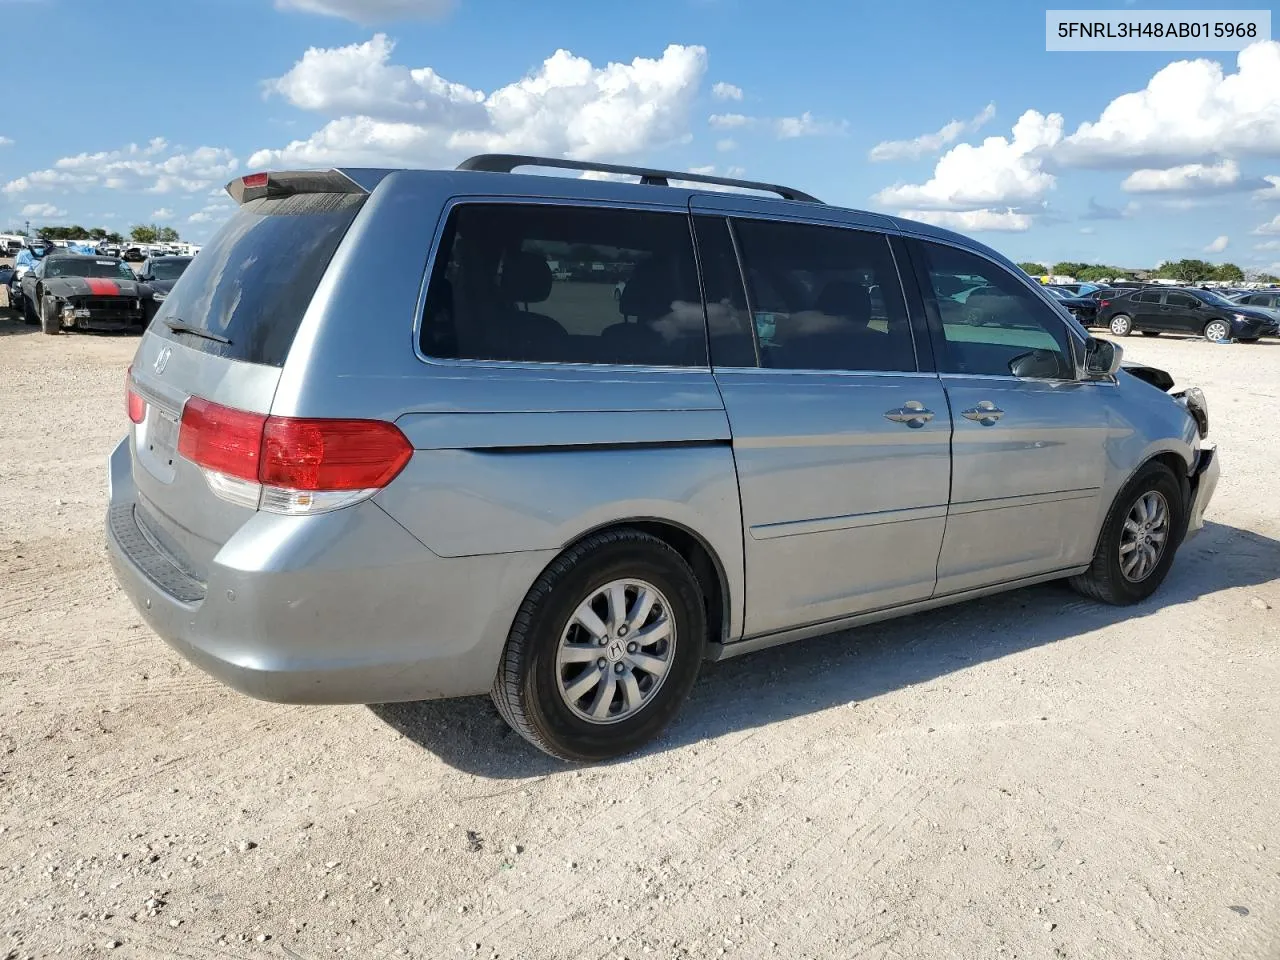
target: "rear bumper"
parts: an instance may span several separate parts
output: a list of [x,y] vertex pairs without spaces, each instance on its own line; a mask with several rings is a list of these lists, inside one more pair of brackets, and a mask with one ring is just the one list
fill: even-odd
[[1203,528],[1205,511],[1216,489],[1220,471],[1220,467],[1216,446],[1208,445],[1202,447],[1194,470],[1190,478],[1191,492],[1191,507],[1184,541],[1193,538]]
[[111,454],[106,540],[117,580],[151,629],[188,660],[236,690],[259,699],[287,703],[367,703],[430,699],[480,694],[489,691],[510,625],[526,591],[552,557],[542,552],[440,559],[371,501],[313,518],[257,514],[215,555],[203,584],[175,566],[138,526],[128,439]]

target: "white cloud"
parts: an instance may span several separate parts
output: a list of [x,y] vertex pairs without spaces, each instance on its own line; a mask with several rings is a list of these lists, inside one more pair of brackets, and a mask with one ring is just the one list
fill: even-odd
[[215,223],[224,221],[229,218],[236,209],[234,205],[229,203],[213,203],[205,206],[202,210],[190,215],[187,219],[189,223]]
[[534,72],[487,95],[444,79],[428,68],[413,70],[388,63],[393,45],[380,34],[368,42],[330,50],[309,50],[288,74],[268,83],[268,90],[284,95],[297,106],[338,116],[307,139],[294,141],[281,149],[257,151],[249,160],[250,167],[331,165],[341,163],[391,163],[409,166],[434,166],[471,152],[514,152],[591,159],[636,154],[688,138],[688,116],[707,64],[703,47],[670,45],[658,59],[642,58],[599,66],[559,49]]
[[811,113],[807,111],[797,117],[782,117],[773,121],[774,130],[779,139],[788,139],[809,136],[817,136],[841,132],[847,125],[843,122],[821,121],[816,119]]
[[1277,214],[1272,220],[1266,223],[1260,225],[1252,232],[1255,234],[1265,235],[1280,234],[1280,214]]
[[981,145],[958,144],[939,159],[932,178],[924,184],[899,184],[880,191],[873,199],[882,204],[907,207],[913,210],[969,210],[1009,219],[992,208],[1038,201],[1056,184],[1056,177],[1042,169],[1043,156],[1061,140],[1063,119],[1059,114],[1044,115],[1029,109],[1014,124],[1011,140],[1001,136],[986,138]]
[[1214,254],[1224,252],[1229,244],[1229,237],[1226,235],[1219,235],[1204,248],[1205,252]]
[[738,145],[736,141],[730,138],[725,138],[717,141],[715,146],[718,151],[723,152],[728,152],[736,149]]
[[1128,219],[1133,217],[1140,211],[1141,207],[1137,201],[1129,201],[1124,208],[1116,208],[1097,203],[1095,199],[1091,197],[1088,202],[1088,208],[1080,219],[1093,220],[1109,220]]
[[1262,201],[1280,200],[1280,176],[1265,176],[1261,179],[1270,185],[1266,188],[1260,189],[1253,194],[1254,199]]
[[152,212],[151,217],[159,220],[170,219],[174,216],[174,212],[171,208],[161,207]]
[[22,217],[39,217],[55,219],[63,218],[67,216],[67,211],[49,203],[33,203],[22,206],[21,213]]
[[9,146],[14,144],[14,140],[8,137],[4,136],[0,136],[0,147]]
[[721,100],[725,100],[742,101],[744,96],[743,89],[735,85],[723,82],[717,82],[712,86],[711,91],[714,98]]
[[962,232],[1000,231],[1005,232],[1026,232],[1033,224],[1033,219],[1030,215],[1012,210],[977,209],[964,211],[944,210],[904,210],[899,212],[899,216]]
[[1081,227],[1078,232],[1083,235],[1092,235],[1096,232],[1095,228],[1091,227]]
[[277,9],[294,10],[342,18],[364,25],[396,19],[421,19],[442,17],[455,7],[455,0],[276,0]]
[[1280,250],[1280,240],[1273,240],[1271,241],[1267,241],[1254,245],[1254,249],[1262,251]]
[[1121,184],[1123,190],[1133,193],[1143,193],[1202,192],[1235,189],[1240,183],[1240,168],[1236,161],[1228,159],[1214,165],[1196,163],[1177,166],[1165,169],[1139,169],[1130,174]]
[[842,132],[848,126],[845,122],[825,121],[815,118],[811,112],[807,111],[798,116],[773,118],[753,117],[737,113],[713,114],[708,119],[708,123],[714,128],[724,130],[735,129],[762,128],[770,130],[779,139],[791,139],[800,137],[825,135]]
[[990,102],[979,114],[967,121],[952,120],[937,131],[908,140],[884,141],[875,145],[869,153],[869,159],[874,162],[914,160],[926,155],[935,153],[945,146],[954,142],[963,134],[977,131],[995,116],[995,104]]
[[1225,74],[1220,63],[1206,59],[1176,61],[1156,72],[1143,90],[1118,96],[1105,108],[1097,121],[1083,123],[1055,149],[1054,155],[1061,163],[1088,167],[1133,166],[1167,166],[1221,156],[1250,154],[1274,156],[1280,149],[1280,42],[1263,40],[1238,52],[1236,73]]
[[155,138],[144,147],[132,144],[117,150],[81,154],[57,160],[51,168],[32,172],[8,182],[2,192],[12,195],[39,190],[85,190],[101,188],[165,194],[174,191],[192,191],[206,188],[216,181],[228,179],[237,166],[236,158],[225,148],[201,147],[186,153],[170,151],[168,143],[162,138]]

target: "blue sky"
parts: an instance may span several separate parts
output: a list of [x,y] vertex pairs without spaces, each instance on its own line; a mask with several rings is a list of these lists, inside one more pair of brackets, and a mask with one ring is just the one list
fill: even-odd
[[971,233],[1018,259],[1083,259],[1137,266],[1194,255],[1280,272],[1280,43],[1261,43],[1241,53],[1046,53],[1043,8],[1022,2],[853,4],[798,0],[784,7],[745,0],[655,0],[633,5],[565,0],[553,6],[518,0],[118,0],[0,0],[9,35],[46,39],[9,46],[9,76],[32,78],[0,129],[0,224],[79,222],[124,230],[139,220],[170,223],[190,239],[205,239],[229,213],[221,186],[232,176],[262,168],[359,164],[451,166],[467,154],[502,149],[694,169],[789,183],[836,204],[912,215]]

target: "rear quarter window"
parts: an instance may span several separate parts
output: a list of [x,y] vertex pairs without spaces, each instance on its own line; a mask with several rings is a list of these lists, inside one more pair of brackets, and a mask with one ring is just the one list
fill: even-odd
[[[361,194],[315,194],[255,200],[244,204],[192,262],[173,288],[151,325],[152,332],[198,350],[229,359],[282,367],[306,310],[333,255],[366,198]],[[230,342],[171,331],[168,323],[179,322]]]

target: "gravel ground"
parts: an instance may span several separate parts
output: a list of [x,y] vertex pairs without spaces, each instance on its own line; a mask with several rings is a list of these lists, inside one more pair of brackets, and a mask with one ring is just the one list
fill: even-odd
[[0,326],[0,548],[0,958],[110,955],[124,957],[629,957],[1280,958],[1280,486],[1280,344],[1221,346],[1169,338],[1126,340],[1130,353],[1206,388],[1224,469],[1206,532],[1183,550],[1169,580],[1150,602],[1124,610],[1095,606],[1052,584],[708,667],[677,724],[647,754],[592,769],[555,764],[507,731],[486,699],[380,707],[292,708],[253,702],[215,684],[150,635],[112,580],[102,542],[105,455],[123,431],[123,377],[137,340],[119,336],[43,336],[8,319]]

